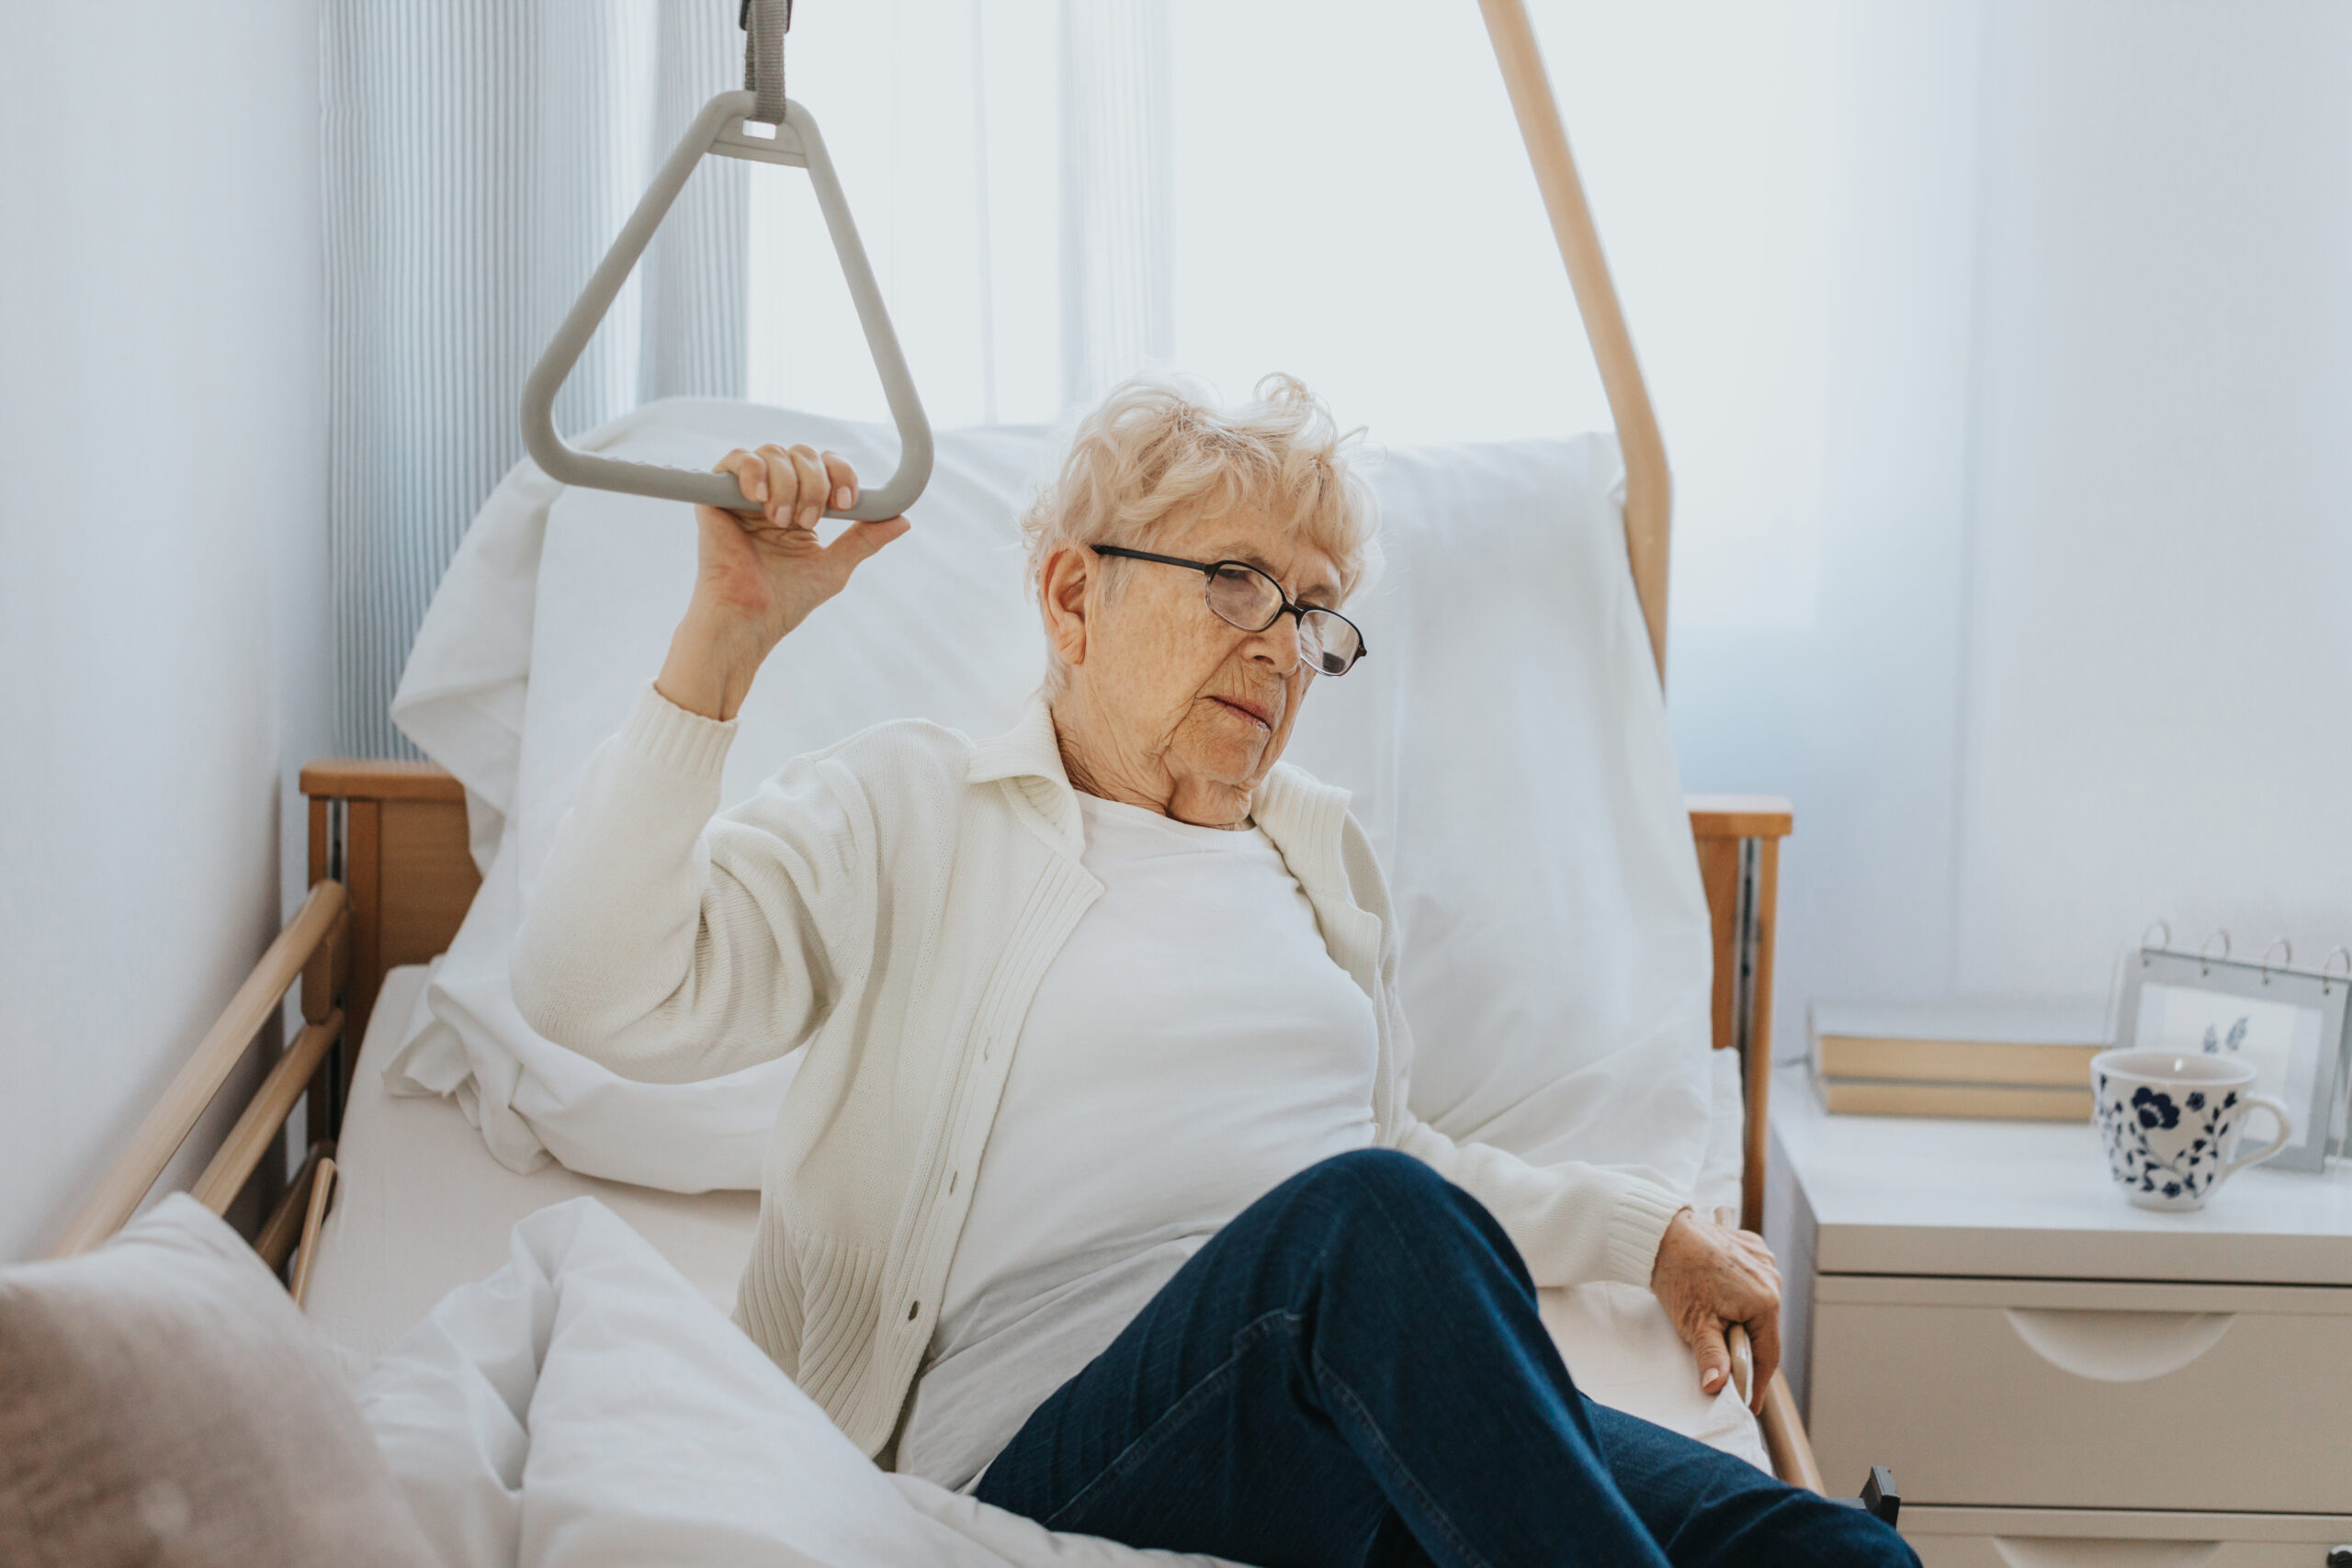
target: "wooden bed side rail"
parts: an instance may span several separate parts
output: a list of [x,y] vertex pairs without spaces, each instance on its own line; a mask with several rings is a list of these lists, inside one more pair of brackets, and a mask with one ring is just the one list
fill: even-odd
[[329,880],[318,884],[265,953],[63,1233],[52,1256],[74,1256],[103,1244],[131,1216],[219,1094],[250,1045],[298,980],[302,981],[305,1026],[277,1060],[191,1191],[216,1213],[223,1213],[260,1164],[345,1026],[336,998],[348,974],[349,920],[344,886]]

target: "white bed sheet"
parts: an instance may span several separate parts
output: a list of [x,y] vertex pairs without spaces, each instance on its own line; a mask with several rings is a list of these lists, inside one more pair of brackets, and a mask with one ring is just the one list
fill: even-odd
[[[498,1163],[454,1100],[390,1096],[379,1071],[427,978],[426,966],[404,966],[389,972],[368,1029],[338,1148],[340,1177],[332,1211],[322,1229],[305,1311],[316,1329],[355,1363],[371,1360],[423,1319],[448,1291],[491,1274],[509,1261],[513,1224],[540,1209],[582,1195],[595,1196],[630,1224],[718,1307],[729,1311],[757,1219],[758,1194],[730,1190],[687,1195],[586,1177],[552,1163],[524,1176]],[[1700,1391],[1689,1353],[1652,1296],[1632,1287],[1602,1285],[1543,1292],[1543,1315],[1580,1388],[1602,1402],[1769,1467],[1759,1429],[1728,1388],[1712,1399]],[[1738,1202],[1741,1100],[1736,1053],[1711,1052],[1713,1115],[1708,1152],[1695,1194],[1702,1211]]]
[[687,1195],[582,1176],[552,1162],[525,1176],[500,1165],[454,1100],[389,1095],[381,1070],[427,979],[427,965],[390,970],[371,1015],[338,1143],[339,1182],[322,1234],[304,1311],[318,1332],[343,1350],[371,1359],[418,1322],[452,1288],[487,1276],[509,1260],[511,1227],[529,1213],[575,1196],[595,1196],[641,1234],[707,1298],[729,1312],[759,1211],[757,1192],[731,1190]]

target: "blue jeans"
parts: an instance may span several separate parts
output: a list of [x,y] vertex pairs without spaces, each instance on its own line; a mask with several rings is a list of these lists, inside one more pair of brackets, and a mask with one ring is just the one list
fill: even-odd
[[1311,1565],[1488,1565],[1917,1564],[1896,1532],[1869,1516],[1781,1483],[1741,1460],[1589,1400],[1577,1390],[1539,1316],[1535,1288],[1513,1245],[1480,1203],[1408,1155],[1369,1149],[1327,1159],[1274,1189],[1209,1240],[1102,1353],[1046,1401],[986,1470],[978,1495],[1053,1528],[1274,1568]]

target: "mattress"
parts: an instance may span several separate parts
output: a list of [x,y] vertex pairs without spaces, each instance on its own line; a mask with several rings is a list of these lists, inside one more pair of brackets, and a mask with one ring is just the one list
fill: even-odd
[[489,1274],[508,1261],[510,1227],[540,1208],[582,1195],[596,1197],[638,1231],[712,1301],[729,1312],[757,1218],[758,1194],[739,1190],[686,1195],[582,1176],[551,1162],[527,1176],[501,1166],[454,1099],[390,1096],[381,1072],[429,972],[420,964],[388,972],[366,1032],[337,1146],[338,1182],[319,1241],[304,1310],[317,1330],[337,1348],[371,1359],[418,1322],[449,1289]]
[[[454,1100],[390,1096],[381,1072],[428,973],[426,966],[403,966],[388,973],[362,1045],[337,1150],[338,1183],[317,1247],[305,1312],[319,1333],[353,1362],[370,1360],[417,1323],[451,1289],[491,1274],[508,1260],[509,1232],[517,1220],[581,1194],[596,1197],[639,1232],[714,1303],[729,1311],[756,1224],[758,1194],[739,1190],[686,1195],[582,1176],[551,1162],[527,1176],[501,1166]],[[1757,1423],[1728,1388],[1712,1399],[1700,1391],[1690,1353],[1652,1296],[1634,1286],[1598,1285],[1542,1292],[1543,1316],[1579,1387],[1598,1400],[1769,1467]],[[1702,1210],[1737,1203],[1739,1089],[1734,1052],[1713,1052],[1713,1134],[1697,1195]]]

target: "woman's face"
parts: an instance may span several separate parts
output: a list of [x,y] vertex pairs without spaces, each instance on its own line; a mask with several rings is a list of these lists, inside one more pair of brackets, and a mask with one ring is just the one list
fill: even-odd
[[[1069,668],[1068,686],[1054,711],[1075,783],[1095,794],[1150,806],[1185,820],[1231,827],[1247,818],[1249,794],[1281,755],[1313,677],[1311,666],[1300,657],[1296,617],[1285,612],[1262,632],[1247,632],[1215,615],[1204,601],[1205,577],[1193,569],[1122,560],[1117,592],[1104,596],[1106,558],[1073,549],[1046,563],[1048,626]],[[1154,552],[1200,561],[1241,560],[1268,572],[1292,602],[1340,608],[1340,570],[1329,555],[1252,514],[1200,518],[1154,541]]]

